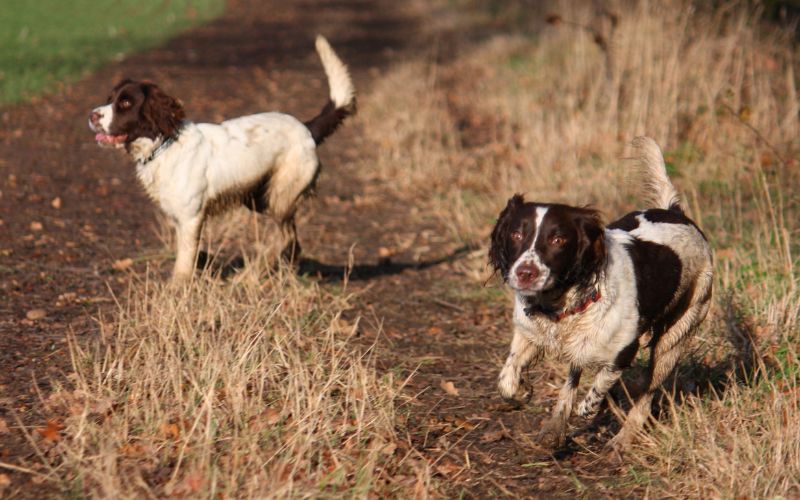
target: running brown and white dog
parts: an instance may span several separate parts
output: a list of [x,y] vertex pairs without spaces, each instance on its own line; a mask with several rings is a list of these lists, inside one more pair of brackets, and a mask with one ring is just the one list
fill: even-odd
[[539,439],[549,446],[560,447],[565,443],[567,424],[575,403],[579,379],[584,368],[599,368],[592,387],[578,407],[578,414],[585,417],[595,414],[607,393],[634,359],[644,333],[651,333],[649,379],[645,393],[635,402],[619,432],[609,446],[618,451],[628,444],[650,416],[652,397],[673,370],[692,333],[708,313],[712,288],[712,251],[702,231],[682,211],[677,192],[669,180],[660,149],[652,139],[640,137],[632,141],[639,163],[643,167],[651,208],[631,213],[604,227],[596,210],[555,204],[525,202],[521,195],[511,197],[492,231],[489,261],[515,292],[512,343],[498,383],[501,395],[509,399],[518,394],[522,369],[548,351],[560,353],[570,364],[569,374],[550,419],[544,425]]
[[187,121],[181,104],[152,83],[124,80],[114,87],[106,105],[94,108],[88,121],[98,144],[124,149],[135,162],[137,175],[152,199],[157,202],[176,227],[177,254],[172,280],[182,280],[192,276],[197,254],[201,229],[207,217],[242,204],[254,210],[270,214],[280,226],[285,245],[282,255],[289,260],[296,260],[300,252],[295,223],[295,214],[299,201],[313,189],[320,169],[316,149],[347,117],[355,112],[355,91],[347,69],[323,37],[318,36],[315,44],[331,88],[329,101],[317,116],[304,123],[290,115],[274,112],[255,114],[225,121],[220,124],[194,123]]

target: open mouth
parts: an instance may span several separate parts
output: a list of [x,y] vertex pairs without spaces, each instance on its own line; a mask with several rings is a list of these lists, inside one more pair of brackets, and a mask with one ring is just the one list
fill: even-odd
[[101,133],[96,133],[95,138],[96,142],[103,144],[116,145],[124,143],[127,138],[127,134],[113,135]]

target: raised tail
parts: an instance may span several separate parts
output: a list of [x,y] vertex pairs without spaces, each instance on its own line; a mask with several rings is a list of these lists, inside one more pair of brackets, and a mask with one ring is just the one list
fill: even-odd
[[651,207],[683,212],[680,204],[680,198],[675,188],[668,177],[664,160],[661,150],[655,141],[648,137],[640,136],[631,141],[635,154],[634,158],[643,172],[645,188],[644,195]]
[[356,112],[355,90],[347,68],[335,53],[326,39],[319,34],[316,39],[316,48],[321,60],[327,77],[330,90],[329,100],[318,115],[305,123],[317,145],[321,144],[327,137],[331,135],[346,118]]

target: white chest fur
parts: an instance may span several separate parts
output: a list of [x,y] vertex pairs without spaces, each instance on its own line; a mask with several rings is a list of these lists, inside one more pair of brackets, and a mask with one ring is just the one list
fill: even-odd
[[632,263],[617,237],[608,234],[608,259],[604,275],[604,279],[600,280],[599,291],[602,298],[584,311],[556,321],[544,315],[529,316],[525,313],[526,303],[522,296],[515,297],[514,318],[515,327],[532,342],[578,366],[601,365],[611,364],[619,352],[638,337],[638,313],[636,301],[636,283]]

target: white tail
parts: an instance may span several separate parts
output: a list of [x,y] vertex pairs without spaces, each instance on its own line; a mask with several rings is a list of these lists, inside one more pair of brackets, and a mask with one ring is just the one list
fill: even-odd
[[336,108],[347,108],[353,105],[355,94],[355,90],[346,65],[342,62],[333,50],[327,40],[323,36],[317,35],[315,46],[323,65],[328,81],[330,89],[330,98]]
[[640,136],[631,141],[635,151],[634,159],[645,175],[645,190],[644,195],[652,207],[670,210],[681,210],[679,195],[669,179],[661,150],[655,141],[648,137]]

